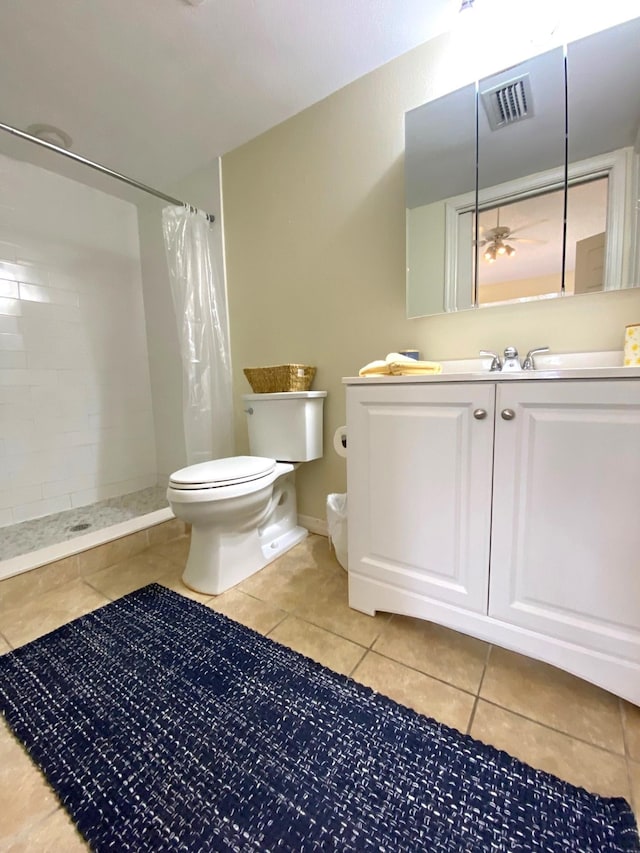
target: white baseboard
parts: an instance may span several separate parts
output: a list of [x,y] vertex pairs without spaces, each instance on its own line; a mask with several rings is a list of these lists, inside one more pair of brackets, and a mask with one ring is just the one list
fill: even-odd
[[309,532],[327,537],[328,535],[328,527],[326,519],[317,518],[305,515],[298,515],[298,524],[308,530]]

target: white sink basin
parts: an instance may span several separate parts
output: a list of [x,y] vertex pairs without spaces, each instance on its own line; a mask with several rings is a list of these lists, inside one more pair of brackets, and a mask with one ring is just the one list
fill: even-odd
[[536,370],[589,369],[619,367],[623,367],[623,351],[604,351],[600,352],[558,353],[542,353],[534,357]]
[[[623,351],[597,351],[595,352],[560,353],[542,353],[534,356],[535,370],[540,371],[575,370],[619,367],[623,367]],[[443,374],[478,373],[489,373],[492,357],[479,357],[470,359],[448,360],[442,360]],[[520,355],[520,362],[526,355],[526,351]]]
[[441,361],[443,374],[462,373],[488,372],[491,364],[492,358],[478,358]]

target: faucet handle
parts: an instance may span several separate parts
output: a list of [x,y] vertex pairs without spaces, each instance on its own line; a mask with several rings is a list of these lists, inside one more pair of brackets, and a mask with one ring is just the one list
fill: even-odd
[[491,372],[497,371],[501,371],[502,367],[501,359],[499,355],[492,351],[482,350],[478,352],[480,356],[491,356],[493,360],[492,361],[490,367]]
[[518,358],[518,352],[516,348],[512,346],[507,346],[504,350],[504,358],[509,359]]
[[523,362],[522,367],[523,370],[531,370],[535,369],[534,356],[535,354],[549,351],[549,346],[544,346],[542,347],[534,348],[529,351]]

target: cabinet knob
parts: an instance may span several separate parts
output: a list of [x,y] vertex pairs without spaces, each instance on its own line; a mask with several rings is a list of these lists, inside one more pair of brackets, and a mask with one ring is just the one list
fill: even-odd
[[501,417],[505,420],[509,421],[514,419],[515,418],[515,414],[514,410],[508,408],[501,411]]
[[475,419],[480,420],[484,419],[487,415],[487,411],[481,408],[479,408],[475,410],[474,409],[473,416]]

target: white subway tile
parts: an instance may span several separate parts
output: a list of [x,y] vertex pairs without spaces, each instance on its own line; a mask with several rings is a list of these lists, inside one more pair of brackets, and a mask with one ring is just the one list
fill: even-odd
[[4,280],[19,282],[20,278],[18,273],[19,267],[16,263],[4,261],[0,261],[0,277]]
[[0,351],[22,351],[25,349],[23,337],[21,334],[15,334],[0,332]]
[[8,415],[5,417],[0,417],[0,437],[7,439],[22,438],[26,439],[31,438],[37,435],[34,421],[32,419],[15,417],[11,419]]
[[55,386],[35,386],[30,389],[30,399],[36,409],[41,407],[45,408],[50,406],[61,405],[65,406],[70,405],[83,404],[85,413],[88,399],[88,390],[85,385],[62,385],[58,384]]
[[0,297],[10,298],[15,299],[19,299],[19,286],[17,282],[0,278]]
[[93,487],[88,489],[75,492],[70,495],[71,504],[75,508],[86,506],[109,497],[104,494],[102,487]]
[[8,404],[14,405],[23,404],[29,404],[31,401],[31,393],[32,389],[30,387],[10,386],[0,386],[0,404]]
[[[39,452],[46,449],[47,445],[36,435],[31,430],[26,434],[21,432],[17,434],[7,436],[3,440],[7,449],[7,453],[12,456],[19,455],[24,455]],[[0,419],[3,417],[0,412]]]
[[57,310],[57,306],[49,305],[40,305],[28,303],[24,306],[26,311],[20,321],[21,330],[28,341],[35,342],[41,339],[56,341],[62,339],[66,339],[78,334],[84,334],[83,327],[79,327],[76,323],[68,322],[59,319],[54,325],[51,321],[52,316],[49,312]]
[[36,302],[23,300],[19,300],[22,316],[28,317],[43,318],[44,321],[50,324],[53,323],[67,322],[81,324],[83,321],[82,313],[78,307],[72,305]]
[[16,316],[0,315],[0,332],[10,334],[19,334],[21,331],[21,320]]
[[88,414],[88,424],[90,429],[104,429],[116,427],[121,423],[121,416],[113,411],[102,411],[96,414]]
[[48,303],[67,306],[79,306],[79,301],[78,294],[72,291],[57,289],[45,286],[19,283],[19,295],[21,300],[43,303]]
[[94,374],[89,370],[85,368],[74,368],[72,369],[61,369],[57,371],[58,377],[58,383],[59,387],[68,387],[66,386],[77,387],[83,386],[90,388],[96,384]]
[[0,278],[6,279],[19,282],[40,285],[44,285],[48,284],[46,271],[41,267],[29,264],[25,264],[0,262]]
[[52,288],[77,292],[83,289],[83,280],[77,276],[75,276],[66,271],[49,269],[49,283]]
[[41,266],[46,270],[48,282],[52,270],[61,264],[68,263],[72,260],[72,248],[53,244],[50,240],[44,244],[41,242],[24,243],[18,246],[16,257],[16,263],[36,267]]
[[31,503],[42,499],[42,490],[40,485],[26,487],[0,490],[0,508],[4,509],[13,507],[17,504],[22,504]]
[[26,352],[0,352],[0,369],[25,369],[27,366],[27,356]]
[[93,487],[95,480],[93,476],[87,475],[83,476],[76,476],[42,484],[43,498],[55,497],[66,494],[72,498],[73,493],[82,491]]
[[90,428],[98,429],[113,428],[123,428],[127,430],[148,429],[150,433],[153,429],[153,423],[151,410],[145,409],[139,409],[121,406],[112,406],[107,411],[103,411],[93,414],[89,414],[88,419]]
[[13,518],[12,513],[10,508],[0,510],[0,528],[13,524]]
[[16,487],[41,486],[47,483],[52,483],[86,474],[95,474],[98,464],[91,468],[77,452],[75,448],[48,448],[39,451],[10,456],[3,460],[3,464],[7,471],[8,482]]
[[46,499],[32,503],[22,505],[14,506],[12,512],[14,523],[17,523],[55,513],[64,511],[71,508],[71,502],[69,496],[65,495],[54,498]]
[[114,484],[114,496],[125,494],[156,486],[157,484],[157,476],[155,472],[150,472],[134,478],[129,478],[119,481]]
[[5,385],[15,386],[18,385],[26,386],[41,385],[55,385],[57,382],[57,375],[55,370],[43,370],[19,369],[17,370],[0,370],[0,386]]
[[[5,240],[0,240],[0,260],[6,262],[15,263],[18,249],[16,245]],[[4,187],[4,180],[3,185]]]
[[0,315],[19,316],[22,314],[22,304],[19,299],[8,298],[0,296]]
[[8,471],[8,478],[7,482],[16,489],[20,489],[28,487],[36,487],[40,490],[43,479],[43,466],[39,462],[42,453],[28,453],[17,456],[7,457],[6,464]]
[[36,370],[42,369],[48,366],[56,370],[68,370],[73,369],[80,364],[86,363],[87,359],[86,355],[81,352],[73,353],[58,351],[54,347],[54,350],[49,352],[39,351],[31,351],[27,352],[27,363],[29,368]]
[[[88,441],[80,442],[77,437],[90,433],[78,432],[55,433],[51,431],[51,425],[45,418],[31,422],[31,429],[22,432],[16,428],[15,433],[3,439],[6,443],[7,453],[14,454],[23,454],[54,450],[63,453],[67,453],[74,447],[82,443],[89,443]],[[99,439],[96,437],[92,444],[99,444]],[[3,417],[0,412],[0,422]]]
[[[51,403],[43,405],[33,405],[33,417],[37,424],[41,424],[47,431],[54,432],[51,428],[51,423],[52,419],[62,419],[66,426],[69,422],[76,424],[87,424],[86,408],[82,401],[68,402],[70,401],[61,401],[57,403],[52,401]],[[56,432],[74,432],[81,428],[79,427],[73,430],[67,429],[54,430]]]
[[73,433],[88,429],[88,416],[82,414],[78,416],[48,416],[35,421],[36,427],[37,434],[52,434]]
[[71,448],[86,445],[94,445],[99,446],[102,441],[101,437],[103,433],[99,431],[86,429],[86,430],[71,431],[50,436],[50,445],[61,448]]

